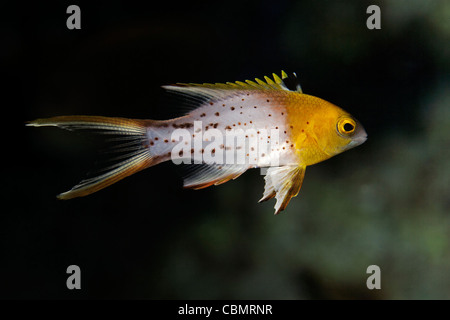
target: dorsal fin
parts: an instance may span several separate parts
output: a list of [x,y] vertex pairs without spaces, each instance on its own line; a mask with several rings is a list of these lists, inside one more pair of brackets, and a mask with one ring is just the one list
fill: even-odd
[[299,81],[295,72],[290,75],[286,74],[283,70],[282,72],[282,80],[284,84],[284,85],[288,90],[297,92],[302,93],[302,89]]
[[178,83],[174,85],[169,85],[163,86],[164,89],[175,92],[188,97],[196,102],[200,103],[205,101],[222,99],[235,94],[239,91],[243,90],[247,91],[258,90],[294,91],[296,92],[303,93],[295,73],[289,75],[285,72],[281,70],[281,77],[273,73],[273,79],[267,76],[264,77],[264,81],[257,78],[253,81],[251,80],[222,83],[217,83],[213,84],[207,83],[200,84],[190,83]]

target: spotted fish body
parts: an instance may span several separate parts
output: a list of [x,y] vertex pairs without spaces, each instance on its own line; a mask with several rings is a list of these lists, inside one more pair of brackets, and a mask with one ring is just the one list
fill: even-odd
[[[286,108],[282,103],[283,96],[278,97],[275,95],[259,94],[243,91],[222,100],[208,102],[186,116],[154,124],[148,132],[150,152],[154,154],[165,155],[165,160],[172,158],[172,151],[179,142],[171,137],[175,129],[183,129],[189,132],[189,136],[194,140],[197,135],[204,135],[213,129],[220,131],[223,137],[236,131],[238,136],[244,141],[241,145],[235,144],[233,148],[235,152],[240,149],[250,145],[249,141],[252,137],[263,141],[267,146],[267,151],[255,155],[250,162],[250,153],[246,152],[246,163],[253,162],[255,165],[249,167],[265,167],[270,165],[271,155],[275,154],[279,159],[280,165],[295,165],[297,161],[287,119],[288,115]],[[202,141],[198,148],[193,143],[189,145],[187,156],[193,159],[204,153],[210,141]],[[223,143],[217,147],[228,152],[230,147]],[[277,142],[273,142],[270,133],[276,131],[277,134]],[[194,122],[202,123],[200,127],[195,128]],[[276,107],[272,107],[272,103],[277,103]]]
[[64,200],[89,194],[104,188],[133,173],[165,161],[203,164],[184,179],[184,187],[198,189],[220,184],[238,177],[250,168],[268,168],[265,178],[265,189],[261,202],[276,197],[275,214],[285,209],[291,198],[297,195],[302,185],[306,166],[315,164],[362,143],[366,140],[366,134],[360,123],[344,110],[319,98],[303,94],[294,74],[289,76],[283,71],[281,77],[274,74],[272,79],[266,76],[264,81],[260,80],[221,84],[180,84],[163,87],[168,90],[186,97],[196,108],[186,115],[178,118],[163,121],[87,116],[66,116],[34,120],[27,125],[36,126],[56,126],[68,129],[99,129],[105,132],[122,135],[128,142],[124,145],[131,151],[126,159],[101,176],[83,181],[69,191],[58,196]]

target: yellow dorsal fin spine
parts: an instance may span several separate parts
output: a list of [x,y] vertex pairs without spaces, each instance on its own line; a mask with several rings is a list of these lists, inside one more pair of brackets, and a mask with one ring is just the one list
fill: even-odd
[[271,88],[267,83],[263,81],[258,78],[256,78],[255,81],[261,86],[265,89],[266,89],[270,90]]
[[277,85],[274,81],[267,76],[264,76],[264,78],[266,81],[266,83],[274,87],[278,86]]
[[258,87],[259,85],[253,81],[249,80],[244,81],[251,87],[253,88],[251,89],[258,89]]
[[282,84],[283,82],[282,80],[277,74],[273,73],[272,75],[274,79],[277,84]]

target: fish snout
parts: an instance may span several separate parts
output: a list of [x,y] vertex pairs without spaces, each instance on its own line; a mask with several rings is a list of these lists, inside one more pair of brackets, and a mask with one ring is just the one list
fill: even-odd
[[352,139],[348,146],[350,147],[348,148],[352,148],[360,145],[366,141],[368,136],[364,128],[358,122],[358,127],[359,129],[352,138]]

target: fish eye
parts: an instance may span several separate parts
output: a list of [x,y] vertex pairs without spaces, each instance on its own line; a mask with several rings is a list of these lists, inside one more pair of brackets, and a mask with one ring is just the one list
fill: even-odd
[[337,128],[338,132],[342,135],[348,135],[352,134],[355,130],[356,126],[356,122],[353,119],[349,118],[345,118],[338,121]]
[[344,127],[344,131],[346,132],[350,132],[354,130],[354,126],[350,123],[345,123],[343,129]]

